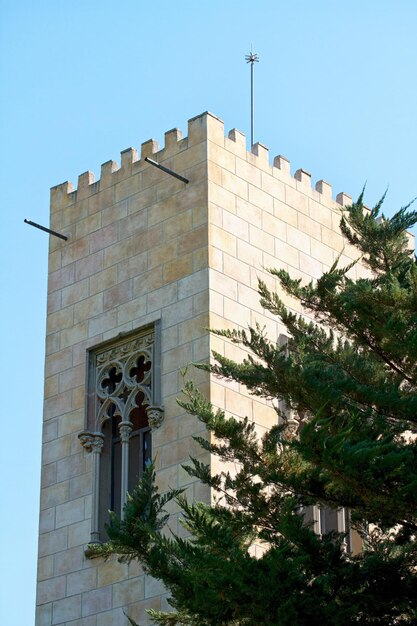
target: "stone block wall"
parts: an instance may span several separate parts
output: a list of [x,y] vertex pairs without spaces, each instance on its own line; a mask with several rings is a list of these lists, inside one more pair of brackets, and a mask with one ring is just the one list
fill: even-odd
[[[153,434],[153,450],[156,455],[157,479],[161,489],[186,485],[190,499],[210,501],[209,490],[192,481],[180,466],[191,455],[201,455],[191,436],[202,432],[201,424],[180,409],[175,401],[182,387],[182,369],[194,361],[208,361],[212,349],[238,360],[245,355],[238,347],[208,333],[207,328],[243,327],[258,322],[273,339],[284,330],[278,321],[260,307],[257,289],[258,277],[277,290],[277,283],[265,269],[282,267],[306,281],[316,278],[340,256],[342,264],[353,261],[356,253],[343,242],[339,229],[340,209],[351,200],[342,192],[334,202],[330,185],[321,179],[312,187],[310,174],[299,168],[292,177],[288,159],[278,155],[271,166],[267,147],[257,143],[248,153],[244,134],[234,129],[225,137],[223,121],[207,112],[189,121],[187,138],[176,129],[167,132],[162,150],[153,139],[142,144],[140,155],[132,147],[122,152],[120,168],[113,160],[103,164],[98,182],[90,171],[80,175],[76,192],[68,182],[51,189],[51,228],[68,236],[68,242],[50,237],[40,532],[37,626],[102,626],[127,624],[122,608],[142,624],[147,624],[145,609],[166,606],[163,588],[154,580],[144,575],[139,565],[85,558],[84,550],[90,536],[92,483],[91,454],[85,453],[77,437],[85,423],[86,349],[160,319],[162,328],[162,401],[165,408],[165,421]],[[237,416],[247,415],[257,423],[260,434],[278,419],[271,403],[250,396],[240,385],[217,379],[195,369],[190,373],[214,404]],[[145,162],[147,156],[189,180],[188,185]],[[284,296],[287,305],[299,312],[297,303]],[[351,270],[354,276],[364,271],[359,264]],[[177,529],[174,507],[173,526]]]

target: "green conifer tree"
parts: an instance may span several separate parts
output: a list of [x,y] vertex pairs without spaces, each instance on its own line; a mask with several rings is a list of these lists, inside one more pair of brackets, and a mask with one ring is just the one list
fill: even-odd
[[[240,364],[215,353],[216,364],[209,369],[216,374],[243,383],[253,395],[283,400],[299,421],[297,437],[289,436],[287,412],[281,412],[279,423],[260,439],[249,419],[237,419],[213,408],[190,381],[179,404],[205,424],[214,437],[196,439],[204,449],[223,460],[238,462],[236,476],[224,471],[213,477],[208,467],[193,458],[187,472],[213,488],[222,498],[213,506],[187,502],[179,490],[160,495],[155,487],[153,467],[148,470],[128,500],[123,522],[113,516],[108,544],[93,548],[98,555],[118,554],[121,559],[138,559],[150,574],[163,581],[171,595],[172,613],[150,612],[156,625],[209,626],[323,626],[417,624],[417,265],[404,231],[417,222],[417,212],[402,208],[393,218],[379,217],[382,201],[371,211],[364,208],[362,194],[356,203],[346,208],[340,225],[345,238],[360,251],[361,262],[369,268],[369,277],[352,280],[338,262],[316,282],[305,286],[282,270],[271,270],[287,293],[298,299],[313,322],[288,310],[276,293],[271,293],[263,282],[258,283],[262,306],[282,320],[288,331],[288,345],[279,346],[258,327],[216,333],[248,349],[248,357]],[[343,534],[316,534],[306,514],[313,504],[332,509],[348,508],[351,527],[362,537],[362,550],[355,554],[347,550]],[[173,498],[179,503],[189,535],[187,539],[163,532],[168,519],[163,507]],[[255,557],[252,548],[256,544],[263,547]]]

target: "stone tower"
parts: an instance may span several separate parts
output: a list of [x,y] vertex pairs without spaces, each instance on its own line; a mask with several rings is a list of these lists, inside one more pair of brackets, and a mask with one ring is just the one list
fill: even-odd
[[[351,199],[343,193],[333,202],[331,186],[321,179],[312,189],[310,175],[300,168],[292,177],[288,160],[278,155],[271,166],[266,147],[258,143],[247,153],[245,135],[234,129],[225,137],[222,121],[208,112],[189,120],[187,138],[176,129],[167,132],[162,150],[153,139],[142,144],[140,158],[134,148],[122,151],[120,168],[113,160],[103,164],[98,182],[90,171],[80,175],[75,192],[68,182],[51,189],[51,228],[68,236],[68,241],[50,238],[41,499],[36,626],[116,626],[128,624],[123,609],[141,624],[147,624],[146,608],[165,608],[166,601],[162,585],[143,574],[139,565],[88,558],[87,543],[104,539],[107,509],[122,510],[124,496],[151,457],[155,458],[159,489],[184,485],[190,498],[210,502],[210,490],[191,479],[180,466],[192,455],[209,461],[191,438],[202,430],[200,422],[183,412],[175,401],[182,387],[182,369],[192,362],[208,361],[212,349],[238,360],[243,356],[239,348],[209,334],[207,328],[242,327],[259,322],[273,338],[283,331],[277,320],[260,307],[256,288],[259,276],[273,288],[279,288],[264,268],[283,267],[308,282],[329,268],[343,249],[342,261],[351,262],[353,253],[345,246],[339,231],[340,207]],[[189,373],[215,405],[233,414],[253,418],[260,432],[277,421],[275,410],[258,398],[250,397],[243,388],[192,369]],[[154,166],[147,157],[187,179],[187,183]]]

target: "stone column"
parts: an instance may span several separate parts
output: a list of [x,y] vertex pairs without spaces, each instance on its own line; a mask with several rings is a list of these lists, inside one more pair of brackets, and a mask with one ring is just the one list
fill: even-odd
[[83,447],[89,452],[93,452],[92,467],[93,483],[91,521],[91,543],[100,543],[99,526],[99,503],[100,481],[100,458],[104,443],[104,437],[102,433],[93,433],[86,431],[79,434],[79,439]]
[[122,449],[121,474],[121,520],[124,516],[124,506],[127,500],[128,484],[129,458],[129,439],[133,424],[129,421],[122,421],[119,425],[119,429],[121,441]]

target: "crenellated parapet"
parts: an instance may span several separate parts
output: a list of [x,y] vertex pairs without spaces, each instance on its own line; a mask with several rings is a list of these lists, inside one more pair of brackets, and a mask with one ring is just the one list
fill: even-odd
[[120,153],[120,165],[111,159],[101,165],[100,179],[96,181],[92,171],[83,172],[78,178],[78,184],[76,189],[67,181],[51,188],[51,207],[61,208],[79,202],[115,185],[134,175],[140,175],[152,167],[145,160],[146,156],[168,167],[175,165],[176,172],[188,178],[187,160],[178,158],[184,151],[204,142],[210,141],[228,149],[237,156],[260,168],[294,188],[313,198],[326,204],[333,203],[344,206],[352,202],[352,198],[344,192],[337,193],[335,201],[332,200],[332,185],[321,179],[312,185],[311,174],[302,168],[297,169],[292,176],[290,169],[290,161],[283,155],[275,156],[270,164],[268,147],[261,143],[254,144],[249,152],[247,148],[245,134],[234,128],[225,137],[223,120],[207,112],[188,120],[188,134],[185,138],[177,127],[165,133],[164,146],[160,147],[156,140],[150,139],[142,143],[140,151],[130,147]]

